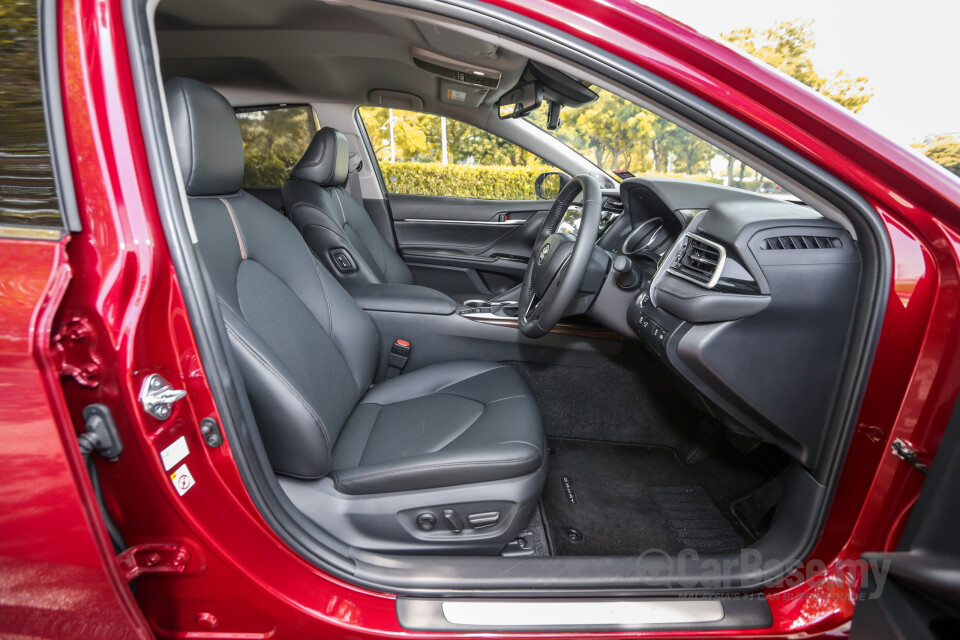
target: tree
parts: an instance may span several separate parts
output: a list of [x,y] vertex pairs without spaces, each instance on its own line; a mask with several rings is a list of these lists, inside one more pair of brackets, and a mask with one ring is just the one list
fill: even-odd
[[248,186],[271,186],[281,184],[288,176],[290,170],[299,159],[311,140],[316,130],[314,112],[308,107],[277,108],[238,113],[238,120],[244,145],[244,174],[243,185]]
[[935,138],[927,144],[920,143],[912,146],[922,149],[922,153],[933,161],[939,164],[955,175],[960,176],[960,140],[957,136],[944,135]]
[[675,128],[674,135],[673,153],[675,154],[676,169],[679,173],[692,174],[706,173],[709,169],[710,160],[718,153],[716,149],[698,137],[680,128]]
[[[414,160],[428,151],[427,137],[420,122],[426,115],[407,111],[393,110],[393,127],[395,151],[397,161]],[[376,156],[381,159],[390,157],[391,138],[390,133],[390,109],[382,107],[365,107],[363,111],[364,122]]]
[[866,77],[852,77],[840,70],[831,75],[823,76],[815,70],[809,53],[817,46],[812,30],[813,21],[794,20],[781,22],[760,32],[750,28],[739,29],[722,35],[723,39],[821,93],[832,100],[854,112],[859,112],[873,96]]
[[650,141],[650,152],[653,162],[653,171],[660,173],[668,171],[669,160],[677,139],[677,128],[675,124],[651,113],[649,119],[651,132]]

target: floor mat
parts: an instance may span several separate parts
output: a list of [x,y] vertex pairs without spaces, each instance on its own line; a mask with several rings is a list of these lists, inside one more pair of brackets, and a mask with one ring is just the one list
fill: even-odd
[[543,495],[542,508],[550,548],[555,555],[634,555],[656,549],[673,554],[685,549],[714,552],[740,548],[755,538],[737,521],[730,507],[731,503],[762,485],[769,475],[746,461],[733,451],[724,450],[697,464],[683,464],[671,448],[550,437],[548,444],[553,453],[550,457],[547,485]]

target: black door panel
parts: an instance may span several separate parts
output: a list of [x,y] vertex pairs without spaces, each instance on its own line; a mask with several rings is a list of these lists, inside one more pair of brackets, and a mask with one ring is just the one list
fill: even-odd
[[547,201],[494,200],[400,194],[390,194],[389,199],[399,249],[403,258],[410,266],[418,283],[453,294],[476,291],[479,297],[500,293],[519,284],[543,221],[552,203]]
[[389,199],[394,220],[399,221],[413,219],[452,221],[499,222],[498,214],[510,214],[511,220],[515,216],[520,219],[525,219],[537,212],[548,210],[552,202],[541,200],[498,200],[403,194],[390,194]]
[[[395,224],[398,243],[403,252],[439,249],[449,252],[463,253],[475,255],[480,254],[499,241],[503,240],[518,229],[518,224],[513,223],[452,221],[414,220],[399,220]],[[524,221],[518,221],[521,226]]]

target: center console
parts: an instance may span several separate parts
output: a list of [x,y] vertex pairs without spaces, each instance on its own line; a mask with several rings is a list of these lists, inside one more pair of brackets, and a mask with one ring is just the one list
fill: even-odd
[[514,321],[518,318],[519,312],[519,303],[514,300],[466,300],[458,311],[459,315],[471,320],[477,321],[486,320],[499,320]]
[[494,361],[519,361],[562,364],[590,367],[604,362],[622,349],[620,337],[555,332],[538,339],[527,338],[518,329],[519,306],[511,292],[505,292],[488,300],[477,298],[460,304],[441,292],[422,286],[402,284],[344,284],[345,288],[373,321],[379,334],[381,359],[377,379],[384,379],[389,371],[391,350],[397,340],[409,343],[410,349],[403,371],[408,372],[433,363],[462,359]]

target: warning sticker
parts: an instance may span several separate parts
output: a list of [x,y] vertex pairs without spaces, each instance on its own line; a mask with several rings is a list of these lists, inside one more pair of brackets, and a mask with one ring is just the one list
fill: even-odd
[[452,101],[459,102],[464,102],[467,96],[466,92],[452,89],[447,89],[447,98]]
[[184,436],[181,436],[165,449],[161,451],[161,456],[165,471],[169,471],[174,466],[186,457],[189,453],[189,449]]
[[175,488],[180,496],[184,495],[189,489],[195,485],[195,481],[187,468],[186,464],[183,464],[170,475],[170,477]]

